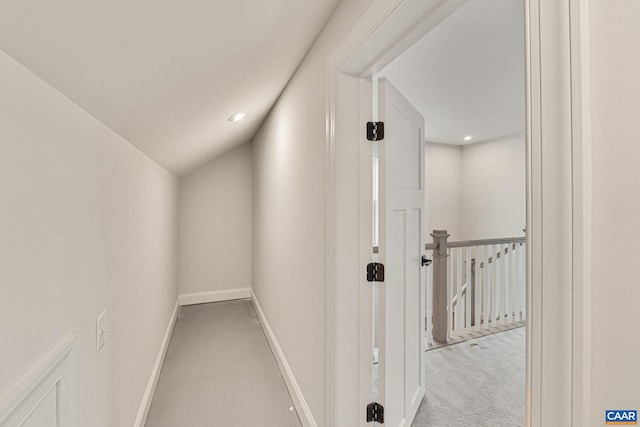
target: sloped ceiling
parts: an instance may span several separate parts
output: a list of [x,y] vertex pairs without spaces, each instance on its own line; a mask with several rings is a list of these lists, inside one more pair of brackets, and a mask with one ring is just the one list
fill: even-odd
[[[3,0],[0,4],[0,48],[174,174],[182,176],[231,148],[251,139],[335,7],[339,0],[182,0],[178,1],[136,0]],[[242,122],[232,123],[226,119],[240,110],[246,110],[248,116]]]
[[[426,121],[425,137],[428,141],[460,145],[489,140],[524,131],[525,121],[525,21],[523,0],[470,0],[380,72],[377,76],[386,76],[424,116]],[[463,141],[466,135],[474,136],[470,141]]]

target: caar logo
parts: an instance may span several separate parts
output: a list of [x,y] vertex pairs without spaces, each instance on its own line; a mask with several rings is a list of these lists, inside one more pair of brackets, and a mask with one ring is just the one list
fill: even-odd
[[637,425],[637,410],[605,410],[605,421],[607,425]]

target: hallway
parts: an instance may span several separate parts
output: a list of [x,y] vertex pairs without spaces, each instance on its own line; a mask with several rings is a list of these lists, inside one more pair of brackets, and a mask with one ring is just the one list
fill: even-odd
[[296,427],[300,424],[284,382],[250,300],[244,299],[225,302],[195,305],[182,307],[172,335],[147,422],[146,427],[206,427],[219,426],[250,427],[259,425],[265,427]]
[[[371,301],[389,307],[380,290],[398,291],[393,257],[425,247],[387,234],[387,223],[402,232],[407,221],[421,232],[407,236],[428,241],[433,230],[447,228],[451,243],[526,235],[526,303],[527,341],[527,426],[601,426],[610,408],[639,411],[640,295],[637,243],[640,239],[640,153],[637,124],[640,113],[640,1],[546,0],[325,0],[132,2],[131,1],[0,1],[0,296],[0,427],[30,425],[89,427],[256,425],[359,427],[369,405],[395,415],[402,404],[414,414],[425,384],[409,374],[423,370],[422,329],[410,336],[385,328]],[[423,134],[394,145],[397,127],[383,125],[387,117],[374,108],[374,77],[382,71],[402,89],[401,78],[432,82],[424,97],[443,117],[427,111]],[[454,329],[487,326],[492,312],[473,310],[471,295],[497,265],[497,254],[478,266],[477,248],[459,247],[473,255],[457,258],[455,293],[439,292],[438,311]],[[399,187],[429,190],[428,204],[393,214],[386,156],[379,157],[378,199],[373,205],[373,152],[394,146],[397,153],[414,154],[411,169],[397,166]],[[516,192],[496,190],[523,186],[497,166],[521,167],[514,154],[525,160],[526,209],[513,235],[486,229],[480,224],[510,225],[482,207],[508,214]],[[459,408],[505,402],[486,379],[474,393],[468,383],[484,374],[471,360],[468,381],[452,368]],[[372,396],[368,368],[374,359],[385,364],[382,374],[408,373],[403,382],[421,394],[394,391],[386,377],[380,383],[385,392]],[[503,129],[498,106],[512,94],[520,97],[526,108],[504,108],[509,117],[524,119],[524,127]],[[472,94],[473,81],[486,76],[492,84],[475,85],[480,96],[453,106],[433,99]],[[499,7],[487,16],[474,12],[502,3],[525,5],[516,23]],[[413,52],[423,67],[397,67],[398,76],[387,73],[403,52]],[[449,57],[447,62],[421,53],[416,45],[425,34],[439,40],[424,44]],[[423,271],[423,254],[405,258],[405,273]],[[405,311],[403,328],[435,317]],[[500,45],[514,50],[513,62],[492,53]],[[428,292],[409,301],[413,311],[434,296]],[[374,233],[373,206],[385,224]],[[497,157],[492,149],[518,146],[508,155]],[[411,358],[411,370],[390,365]],[[427,399],[431,411],[447,400]],[[514,89],[497,92],[499,83],[513,83]],[[489,351],[460,344],[477,356]],[[380,279],[386,262],[387,283],[366,282]],[[380,251],[373,257],[374,234]],[[416,174],[418,163],[430,172]],[[407,85],[407,95],[421,94]],[[494,122],[492,133],[480,129]],[[452,132],[435,131],[448,124]],[[435,291],[447,289],[442,279]]]

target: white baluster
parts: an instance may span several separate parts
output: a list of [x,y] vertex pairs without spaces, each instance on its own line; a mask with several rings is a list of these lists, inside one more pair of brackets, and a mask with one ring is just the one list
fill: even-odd
[[455,264],[456,266],[456,249],[452,247],[449,251],[449,261],[451,261],[447,263],[448,274],[447,275],[448,281],[447,285],[449,292],[446,293],[449,295],[449,309],[447,314],[449,317],[449,337],[453,337],[454,333],[455,319],[454,315],[455,311],[456,298],[455,298],[457,290],[455,273],[456,271]]
[[493,327],[497,326],[497,322],[499,319],[499,291],[498,268],[497,249],[496,245],[490,245],[491,250],[490,254],[491,260],[491,326]]
[[487,329],[489,325],[490,316],[491,308],[491,297],[490,270],[490,265],[488,261],[490,254],[489,248],[485,245],[482,249],[483,249],[482,265],[482,275],[483,297],[483,321],[482,328]]
[[477,263],[479,283],[478,292],[480,300],[478,318],[478,330],[486,329],[487,325],[486,318],[487,320],[487,267],[487,251],[485,246],[480,246],[478,249],[478,259]]
[[527,316],[527,303],[526,297],[527,293],[526,286],[526,260],[527,248],[526,244],[520,244],[519,248],[520,254],[520,278],[521,300],[521,313],[522,311],[521,319],[526,322]]
[[458,260],[456,264],[457,273],[456,274],[456,282],[458,289],[457,295],[458,295],[456,311],[456,334],[461,335],[464,330],[464,297],[462,294],[462,287],[464,284],[464,259],[462,256],[462,249],[457,249],[457,255]]
[[470,246],[465,249],[465,280],[466,284],[465,307],[464,317],[465,325],[465,332],[469,332],[471,329],[471,319],[472,309],[474,302],[472,299],[473,294],[472,287],[473,285],[471,279],[472,279],[471,268],[472,254],[471,256],[472,250]]
[[476,261],[473,266],[474,270],[473,274],[474,280],[474,297],[472,303],[474,308],[473,325],[474,323],[473,331],[480,331],[480,316],[482,309],[482,300],[481,273],[480,264],[481,260],[480,255],[480,247],[477,246],[473,248],[472,255]]
[[514,317],[514,297],[516,289],[515,284],[514,276],[513,257],[513,247],[511,243],[506,246],[507,252],[505,260],[507,263],[507,274],[506,279],[507,297],[507,308],[506,312],[507,316],[505,320],[507,324],[513,323]]
[[516,243],[512,246],[515,246],[514,259],[514,277],[516,288],[515,286],[516,297],[514,309],[514,321],[519,322],[523,319],[521,317],[522,309],[522,298],[523,294],[522,291],[521,274],[521,269],[520,260],[522,249],[519,244],[520,243]]
[[505,250],[506,246],[503,244],[499,246],[500,259],[499,257],[499,263],[501,271],[500,276],[501,293],[500,324],[503,325],[506,323],[506,319],[508,300],[508,260],[505,256]]
[[426,306],[425,309],[425,327],[426,341],[427,345],[432,345],[433,343],[432,325],[433,319],[433,304],[431,300],[433,296],[433,276],[432,272],[427,270],[425,277]]

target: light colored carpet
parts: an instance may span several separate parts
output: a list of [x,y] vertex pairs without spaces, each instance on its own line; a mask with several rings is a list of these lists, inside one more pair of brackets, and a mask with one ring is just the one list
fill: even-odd
[[175,326],[145,427],[297,427],[301,426],[284,382],[261,326],[251,301],[247,299],[181,307],[180,314]]
[[413,427],[517,427],[524,426],[525,408],[525,327],[478,338],[426,352],[426,393],[413,423]]

